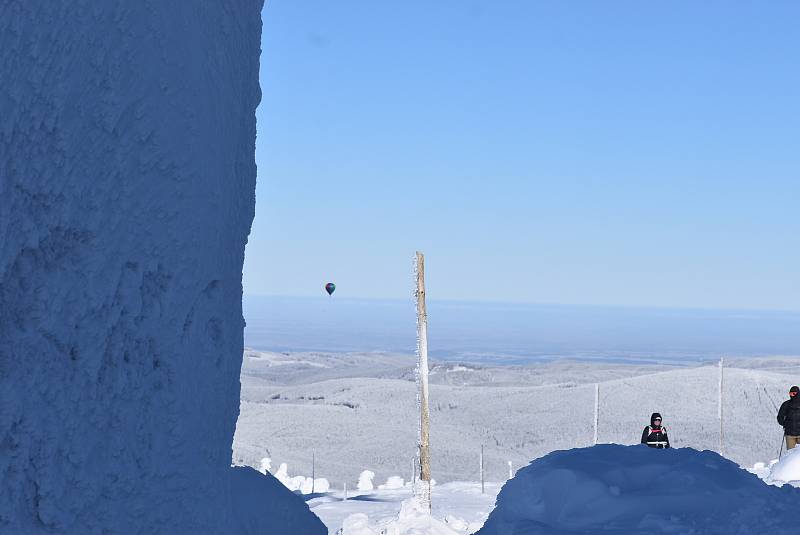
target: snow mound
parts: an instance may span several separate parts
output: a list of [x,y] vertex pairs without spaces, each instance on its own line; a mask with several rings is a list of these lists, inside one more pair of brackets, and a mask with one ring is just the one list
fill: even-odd
[[281,463],[274,476],[279,481],[287,488],[291,491],[297,491],[302,494],[323,493],[329,492],[330,488],[329,481],[325,478],[313,478],[300,475],[296,476],[288,476],[288,463]]
[[224,533],[236,534],[245,533],[290,533],[306,535],[321,534],[328,532],[320,519],[311,513],[307,505],[271,475],[263,475],[249,467],[232,467],[231,472],[231,487],[236,489],[237,496],[232,502],[232,525],[226,527]]
[[375,472],[368,470],[364,470],[360,474],[357,486],[358,491],[369,491],[373,490],[373,479],[375,476]]
[[757,463],[754,467],[754,472],[766,482],[773,485],[781,486],[785,484],[789,484],[793,486],[800,487],[800,448],[794,448],[783,455],[780,460],[773,460],[767,467],[762,463]]
[[378,488],[382,490],[394,490],[398,489],[403,488],[405,482],[403,478],[399,476],[390,476],[387,480],[385,484],[379,486]]
[[449,526],[444,522],[432,517],[428,511],[421,505],[417,499],[413,497],[402,502],[400,510],[396,517],[386,522],[382,522],[372,527],[366,514],[358,513],[349,516],[344,521],[339,535],[458,535],[464,532],[459,529],[466,529],[467,523],[453,517],[448,520],[456,526]]
[[483,535],[551,535],[657,533],[703,534],[726,534],[779,533],[794,522],[800,490],[790,487],[778,487],[767,485],[757,477],[713,452],[684,449],[657,450],[641,446],[599,445],[594,447],[555,452],[533,462],[506,483],[498,495],[496,507],[479,533]]

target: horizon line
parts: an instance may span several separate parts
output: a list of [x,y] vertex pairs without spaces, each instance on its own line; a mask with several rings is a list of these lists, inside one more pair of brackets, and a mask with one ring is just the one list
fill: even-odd
[[[727,312],[747,312],[800,314],[800,309],[780,308],[770,308],[762,307],[758,308],[695,306],[627,304],[604,304],[518,301],[487,300],[477,299],[427,298],[427,302],[463,304],[503,305],[522,306],[563,307],[590,308],[642,309],[655,310],[690,311]],[[356,296],[338,297],[321,295],[260,294],[243,292],[243,301],[245,297],[258,298],[299,299],[311,299],[324,298],[351,301],[380,301],[413,302],[413,296],[409,293],[409,298],[393,297],[370,297]]]

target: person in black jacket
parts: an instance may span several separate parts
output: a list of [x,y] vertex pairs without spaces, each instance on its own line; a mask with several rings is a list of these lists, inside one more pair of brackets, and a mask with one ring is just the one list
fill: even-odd
[[800,394],[800,388],[797,386],[792,386],[789,392],[790,399],[783,402],[777,415],[777,420],[780,425],[784,427],[784,432],[787,450],[792,449],[800,442]]
[[662,426],[662,416],[658,413],[653,413],[651,416],[650,425],[644,428],[642,436],[641,443],[646,444],[650,447],[654,448],[665,449],[670,447],[669,441],[666,428]]

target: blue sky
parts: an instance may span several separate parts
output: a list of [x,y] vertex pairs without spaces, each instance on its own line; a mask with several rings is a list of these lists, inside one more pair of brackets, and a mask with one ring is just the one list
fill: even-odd
[[800,68],[799,2],[599,2],[470,1],[404,2],[269,0],[263,12],[262,103],[258,111],[256,215],[243,274],[246,294],[318,296],[327,280],[337,283],[337,296],[364,298],[407,297],[411,290],[411,259],[416,248],[426,253],[429,297],[442,299],[680,307],[800,309],[800,212]]

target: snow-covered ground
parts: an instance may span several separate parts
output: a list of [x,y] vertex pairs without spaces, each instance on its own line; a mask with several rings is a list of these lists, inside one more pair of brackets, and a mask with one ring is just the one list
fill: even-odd
[[[673,445],[716,450],[719,442],[718,397],[718,367],[638,366],[584,362],[557,362],[524,367],[488,366],[434,363],[430,391],[432,423],[431,435],[433,475],[440,482],[478,480],[480,444],[485,446],[487,480],[505,481],[510,460],[515,470],[553,450],[589,446],[593,438],[594,382],[600,383],[599,441],[626,444],[637,443],[652,411],[663,413]],[[416,451],[416,415],[412,357],[377,354],[276,354],[247,351],[243,368],[241,411],[234,444],[234,462],[257,467],[262,456],[310,475],[312,455],[316,456],[316,474],[327,478],[335,489],[354,482],[363,469],[374,470],[378,481],[397,474],[410,479],[411,463]],[[797,359],[732,362],[725,372],[725,456],[744,466],[777,457],[782,431],[774,419],[779,405],[798,376],[785,373],[797,369]]]
[[[593,436],[594,383],[600,383],[600,443],[636,444],[651,412],[662,412],[674,446],[716,450],[719,442],[717,366],[648,366],[576,361],[561,361],[525,366],[493,366],[470,363],[433,363],[431,380],[433,475],[440,483],[434,486],[432,520],[414,509],[408,482],[401,488],[377,488],[392,476],[410,479],[416,439],[416,415],[412,357],[387,354],[266,353],[247,350],[242,375],[242,407],[233,451],[236,462],[259,467],[262,456],[274,458],[272,470],[291,488],[308,492],[309,478],[289,474],[311,474],[313,454],[316,479],[324,478],[329,492],[307,501],[333,534],[340,529],[349,534],[408,533],[454,534],[475,532],[494,507],[494,497],[502,483],[489,483],[481,495],[478,470],[480,445],[485,445],[487,481],[502,482],[508,480],[508,460],[516,471],[556,450],[603,451],[589,447]],[[800,456],[791,470],[786,468],[794,453],[771,467],[768,460],[778,457],[783,432],[774,420],[778,407],[795,378],[800,361],[793,358],[733,360],[725,371],[725,456],[731,463],[707,451],[720,466],[737,470],[726,475],[741,483],[739,464],[770,483],[781,483],[776,477],[800,480]],[[375,489],[358,491],[359,476],[365,469],[374,472]],[[683,533],[679,520],[660,524]],[[758,480],[754,492],[767,486]],[[349,499],[343,500],[346,483]]]
[[335,533],[339,530],[348,535],[377,535],[381,533],[426,533],[447,535],[473,533],[481,527],[492,509],[501,485],[496,483],[486,483],[483,494],[479,483],[453,482],[441,485],[435,485],[432,489],[432,510],[430,516],[415,506],[410,484],[398,489],[376,489],[368,492],[358,491],[349,495],[345,502],[342,490],[323,497],[311,499],[308,503],[314,513],[318,515],[328,528],[330,533]]
[[768,463],[758,463],[747,470],[713,452],[686,448],[662,451],[639,446],[599,445],[595,447],[558,451],[534,461],[504,484],[487,482],[482,490],[479,482],[451,482],[432,486],[432,511],[428,515],[413,498],[412,485],[398,476],[391,477],[384,484],[374,484],[374,472],[362,472],[356,489],[329,489],[326,482],[312,494],[308,476],[287,476],[287,467],[283,463],[275,475],[286,485],[305,497],[313,512],[324,522],[330,533],[346,535],[460,535],[477,532],[486,524],[483,534],[594,534],[602,527],[602,532],[620,535],[634,533],[690,533],[779,534],[793,521],[795,504],[800,496],[800,469],[800,448]]

